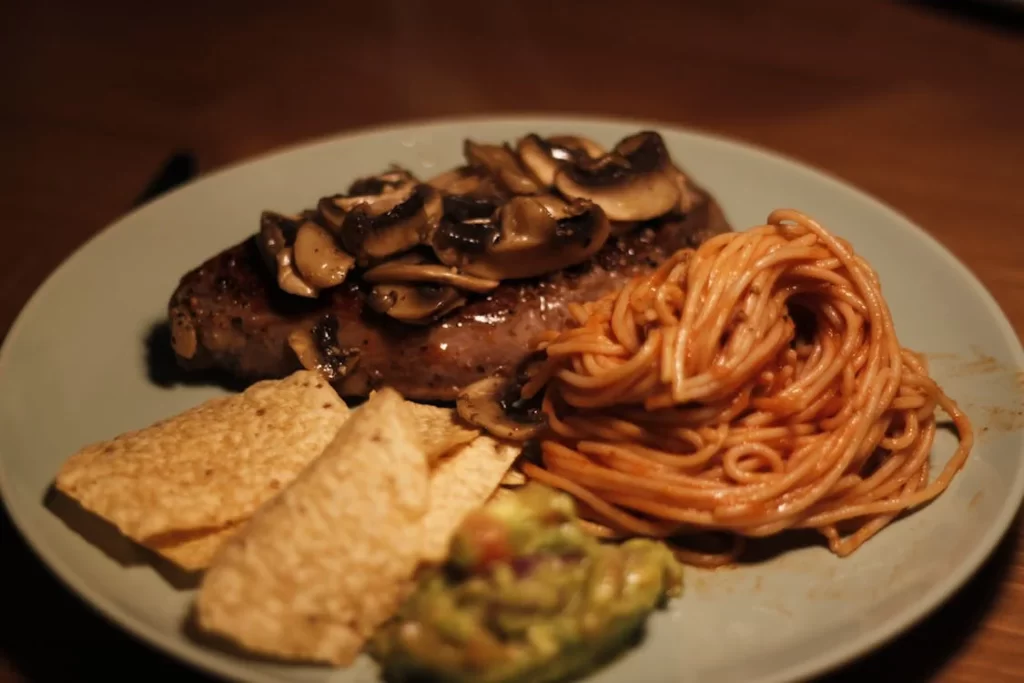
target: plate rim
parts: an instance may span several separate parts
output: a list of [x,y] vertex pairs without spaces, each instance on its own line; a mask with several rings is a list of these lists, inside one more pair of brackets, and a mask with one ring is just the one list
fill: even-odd
[[[216,179],[244,166],[268,162],[273,158],[331,143],[338,143],[371,135],[394,134],[460,125],[517,125],[614,126],[663,131],[706,140],[772,160],[813,175],[879,211],[909,230],[950,268],[958,270],[985,303],[990,317],[1010,344],[1012,362],[1024,370],[1024,345],[999,303],[977,275],[946,246],[902,212],[836,174],[795,157],[742,138],[664,120],[568,113],[554,114],[526,111],[466,116],[457,115],[396,120],[333,132],[270,148],[258,154],[238,159],[197,177],[154,199],[119,216],[79,245],[49,273],[19,310],[0,348],[0,379],[5,373],[13,343],[22,332],[28,312],[67,267],[95,244],[114,238],[122,224],[159,207],[168,200],[197,183]],[[972,578],[1009,532],[1024,499],[1024,467],[1020,469],[992,526],[955,570],[916,601],[875,628],[849,640],[842,646],[801,661],[760,679],[761,683],[778,683],[826,674],[890,642],[934,613]],[[172,656],[183,664],[229,680],[239,676],[239,664],[223,659],[220,654],[168,636],[164,630],[152,626],[110,602],[60,558],[60,553],[30,534],[30,525],[11,501],[13,492],[5,466],[6,457],[0,452],[0,499],[20,537],[57,581],[101,617],[146,646]],[[280,679],[268,673],[248,668],[247,680],[272,682]]]

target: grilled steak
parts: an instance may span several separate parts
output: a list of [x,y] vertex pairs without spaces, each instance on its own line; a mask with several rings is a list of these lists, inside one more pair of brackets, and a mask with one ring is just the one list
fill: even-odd
[[367,286],[356,277],[311,299],[283,293],[265,265],[253,238],[226,250],[184,276],[171,299],[169,310],[175,351],[183,368],[220,368],[246,380],[282,377],[302,367],[288,339],[296,331],[307,336],[341,396],[363,396],[378,386],[390,385],[412,400],[453,401],[460,389],[482,378],[510,372],[527,355],[532,338],[543,329],[560,327],[568,321],[567,303],[592,299],[618,288],[625,279],[651,270],[678,248],[696,245],[713,235],[730,230],[719,207],[707,193],[692,186],[696,201],[685,219],[641,227],[623,237],[610,240],[595,257],[582,264],[537,279],[503,281],[497,289],[485,295],[478,295],[444,318],[428,326],[406,324],[374,311],[366,304]]

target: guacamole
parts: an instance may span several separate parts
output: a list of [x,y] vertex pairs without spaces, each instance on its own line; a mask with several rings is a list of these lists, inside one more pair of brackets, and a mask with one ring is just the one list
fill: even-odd
[[603,544],[581,530],[571,497],[533,482],[509,496],[495,500],[466,519],[452,541],[447,564],[424,571],[416,589],[393,620],[380,629],[369,647],[388,681],[436,681],[450,683],[547,683],[581,675],[606,661],[635,641],[648,615],[681,588],[681,568],[667,548],[659,542],[637,538],[620,544]]

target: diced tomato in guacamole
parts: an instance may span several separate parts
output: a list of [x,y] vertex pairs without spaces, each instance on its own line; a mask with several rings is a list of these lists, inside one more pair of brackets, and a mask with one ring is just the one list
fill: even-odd
[[380,630],[371,644],[371,652],[381,664],[386,681],[436,681],[450,683],[552,683],[581,675],[604,663],[635,641],[648,615],[681,589],[681,568],[667,548],[659,542],[637,538],[620,544],[603,544],[584,532],[578,522],[571,497],[533,482],[511,495],[493,502],[466,519],[452,541],[448,563],[424,572],[416,589],[395,618]]

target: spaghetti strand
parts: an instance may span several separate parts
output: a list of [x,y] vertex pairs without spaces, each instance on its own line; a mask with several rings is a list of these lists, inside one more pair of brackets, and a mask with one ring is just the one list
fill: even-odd
[[[716,236],[697,248],[678,252],[650,274],[597,301],[571,308],[576,328],[542,337],[535,348],[547,351],[543,361],[532,366],[523,397],[541,394],[549,428],[541,444],[543,463],[524,466],[526,475],[574,494],[604,535],[675,537],[711,532],[732,536],[722,553],[679,549],[685,561],[714,567],[736,558],[744,537],[764,536],[792,528],[816,528],[836,555],[849,555],[898,516],[941,495],[964,464],[974,441],[969,419],[931,378],[922,357],[900,346],[876,272],[845,242],[799,211],[777,209],[762,227]],[[927,481],[938,407],[951,416],[960,444],[935,481]]]

